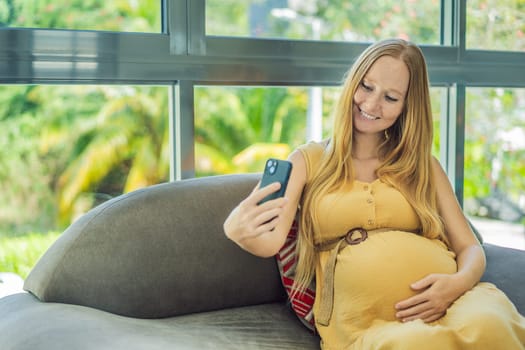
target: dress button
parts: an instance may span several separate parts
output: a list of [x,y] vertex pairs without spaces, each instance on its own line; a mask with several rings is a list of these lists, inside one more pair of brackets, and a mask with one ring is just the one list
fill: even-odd
[[364,188],[365,191],[368,191],[369,187],[368,185],[365,185]]
[[374,201],[370,198],[368,198],[367,201],[367,203],[372,204],[373,202]]
[[373,220],[369,219],[368,222],[369,225],[371,225],[375,222]]

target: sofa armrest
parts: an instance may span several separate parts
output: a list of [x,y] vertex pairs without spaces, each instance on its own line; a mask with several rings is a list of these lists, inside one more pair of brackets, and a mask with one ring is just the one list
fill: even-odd
[[481,281],[492,282],[501,290],[506,293],[521,314],[525,314],[525,251],[497,246],[486,243],[483,245],[487,260],[487,267]]
[[83,305],[127,316],[146,318],[155,318],[284,300],[285,294],[281,285],[275,259],[261,259],[245,252],[225,237],[222,225],[229,211],[254,188],[260,174],[240,174],[191,179],[153,186],[117,197],[93,209],[69,227],[40,259],[25,281],[24,288],[43,301]]

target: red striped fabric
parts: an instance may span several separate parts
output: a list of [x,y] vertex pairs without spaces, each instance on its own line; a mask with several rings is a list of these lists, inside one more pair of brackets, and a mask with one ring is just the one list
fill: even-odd
[[281,276],[281,280],[289,298],[291,307],[295,313],[307,328],[314,332],[315,332],[315,326],[313,314],[313,306],[315,298],[315,284],[313,281],[304,293],[292,296],[292,286],[294,281],[297,257],[296,256],[296,248],[298,229],[298,225],[296,219],[294,221],[283,246],[276,256],[277,262]]

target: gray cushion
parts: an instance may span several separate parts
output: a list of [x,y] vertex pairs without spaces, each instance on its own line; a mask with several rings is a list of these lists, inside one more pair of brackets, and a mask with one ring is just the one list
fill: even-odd
[[508,296],[515,305],[520,313],[525,315],[525,252],[520,250],[497,246],[486,243],[483,245],[487,260],[487,269],[482,277],[482,281],[492,282]]
[[212,349],[225,350],[263,349],[270,350],[281,349],[285,350],[310,349],[319,349],[319,339],[306,330],[290,311],[285,303],[272,303],[162,319],[148,320],[124,317],[82,306],[51,303],[41,303],[28,293],[9,296],[0,300],[0,350],[72,349],[77,350],[163,350],[167,349],[180,350]]
[[69,303],[88,306],[122,315],[147,318],[165,317],[195,312],[285,300],[285,294],[281,285],[275,259],[262,259],[245,252],[225,237],[222,225],[230,210],[253,189],[260,175],[232,175],[192,179],[158,185],[115,198],[90,211],[67,229],[36,265],[26,280],[25,289],[43,301]]

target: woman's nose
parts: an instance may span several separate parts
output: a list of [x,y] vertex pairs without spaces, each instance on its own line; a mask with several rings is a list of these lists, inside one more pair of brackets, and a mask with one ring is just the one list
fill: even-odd
[[366,95],[365,99],[362,104],[366,109],[367,113],[372,113],[380,108],[380,98],[379,94],[375,93],[371,93]]

